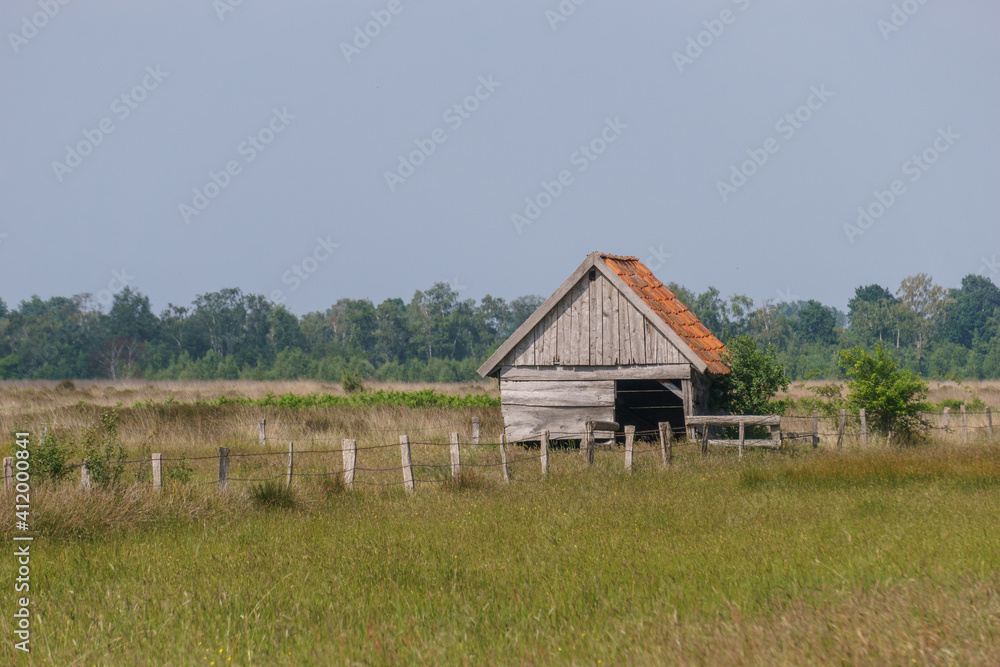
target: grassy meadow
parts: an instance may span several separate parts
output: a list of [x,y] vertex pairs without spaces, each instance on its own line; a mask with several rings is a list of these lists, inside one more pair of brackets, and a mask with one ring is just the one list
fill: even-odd
[[[625,473],[622,450],[599,451],[589,471],[573,449],[553,449],[548,479],[540,479],[537,449],[510,448],[512,483],[500,481],[498,447],[463,448],[467,474],[455,484],[445,468],[416,468],[417,492],[408,496],[399,485],[399,461],[398,434],[410,433],[415,465],[446,465],[449,431],[468,442],[471,418],[481,417],[484,441],[494,442],[501,426],[496,408],[417,409],[398,407],[295,409],[193,404],[223,395],[263,397],[268,393],[335,393],[339,388],[308,383],[79,383],[72,389],[56,389],[54,383],[8,383],[0,388],[0,420],[7,432],[41,423],[73,433],[93,424],[101,410],[120,403],[120,436],[131,461],[157,451],[193,469],[190,482],[168,478],[160,497],[146,483],[80,493],[76,470],[62,483],[37,483],[32,490],[32,654],[13,650],[11,614],[0,617],[4,638],[0,659],[8,664],[290,665],[295,664],[999,664],[1000,650],[1000,443],[975,430],[969,441],[939,431],[927,445],[900,449],[872,440],[865,449],[850,435],[839,453],[826,435],[816,451],[808,442],[793,443],[781,452],[713,451],[703,459],[695,447],[678,445],[673,466],[663,471],[652,442],[638,444],[634,471]],[[267,455],[233,459],[232,479],[278,479],[285,473],[287,440],[297,443],[291,507],[268,505],[252,499],[255,483],[232,481],[225,495],[215,488],[216,447]],[[358,486],[350,493],[339,484],[340,454],[304,453],[337,449],[343,437],[358,438]],[[0,574],[7,610],[13,609],[15,562],[12,554]],[[0,529],[13,545],[13,496],[3,495]],[[494,383],[427,387],[458,394],[496,391]],[[1000,384],[984,383],[977,397],[996,407]],[[257,441],[257,419],[268,418],[269,446],[263,453]],[[135,481],[144,463],[128,464],[125,479]]]

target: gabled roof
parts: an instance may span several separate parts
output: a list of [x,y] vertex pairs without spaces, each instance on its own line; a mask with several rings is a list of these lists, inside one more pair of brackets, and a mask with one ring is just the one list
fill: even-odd
[[730,370],[720,359],[726,348],[671,291],[664,286],[640,260],[630,256],[618,256],[593,252],[584,261],[566,280],[504,343],[479,369],[479,374],[485,377],[495,372],[506,355],[546,316],[589,270],[596,269],[616,287],[680,352],[696,369],[703,373],[726,374]]
[[664,322],[705,362],[708,372],[716,374],[727,374],[730,370],[721,359],[721,354],[727,351],[725,347],[670,290],[666,288],[644,264],[635,257],[629,256],[618,256],[602,254],[601,258],[656,314]]

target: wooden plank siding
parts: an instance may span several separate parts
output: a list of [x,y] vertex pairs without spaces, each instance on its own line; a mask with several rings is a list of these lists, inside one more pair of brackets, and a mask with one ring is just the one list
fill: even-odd
[[672,342],[668,339],[604,276],[598,273],[596,280],[590,281],[586,273],[567,293],[503,359],[502,366],[604,366],[689,363]]

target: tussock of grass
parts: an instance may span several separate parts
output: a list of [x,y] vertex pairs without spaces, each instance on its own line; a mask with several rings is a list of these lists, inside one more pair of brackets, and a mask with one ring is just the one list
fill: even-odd
[[293,509],[297,504],[295,494],[286,484],[277,480],[269,480],[252,485],[249,492],[250,500],[258,507],[268,509]]

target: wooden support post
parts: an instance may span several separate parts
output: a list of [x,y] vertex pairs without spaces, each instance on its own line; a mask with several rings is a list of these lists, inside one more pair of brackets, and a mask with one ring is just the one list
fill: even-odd
[[627,472],[631,472],[633,464],[633,452],[635,428],[635,425],[627,425],[624,427],[625,433],[625,468]]
[[812,413],[812,444],[814,449],[818,448],[819,441],[818,430],[818,412],[814,410]]
[[472,424],[472,445],[479,445],[480,441],[480,419],[477,415],[477,417],[473,417]]
[[453,479],[457,479],[460,475],[460,459],[459,434],[456,432],[451,433],[450,447],[451,470]]
[[862,445],[867,447],[868,441],[868,434],[865,408],[861,408],[859,411],[861,430]]
[[266,418],[258,420],[259,438],[259,443],[261,447],[266,447]]
[[770,434],[772,442],[776,443],[777,448],[781,448],[782,442],[782,438],[781,434],[780,423],[777,425],[770,425]]
[[738,428],[738,448],[739,458],[742,459],[743,455],[745,435],[745,422],[740,420]]
[[294,464],[294,449],[293,442],[289,442],[288,451],[288,458],[286,482],[286,488],[290,488],[292,483]]
[[153,486],[156,493],[160,493],[162,490],[162,453],[151,453],[152,461],[152,472]]
[[843,441],[845,433],[846,423],[846,409],[842,408],[839,412],[838,429],[838,433],[836,446],[838,451],[842,450]]
[[943,410],[942,423],[943,429],[948,432],[950,424],[950,407],[945,407]]
[[702,437],[701,452],[703,457],[706,457],[708,453],[709,425],[707,423],[702,425]]
[[504,483],[509,483],[510,481],[508,465],[506,443],[506,436],[504,433],[501,440],[501,448],[502,474]]
[[966,405],[963,402],[960,407],[962,428],[963,430],[963,442],[968,444],[969,436]]
[[584,436],[581,442],[581,451],[585,464],[589,467],[593,462],[594,436],[593,423],[588,420],[585,424],[585,431]]
[[14,457],[5,457],[3,460],[4,482],[4,488],[5,492],[11,491],[14,487],[13,473]]
[[549,430],[543,430],[541,438],[541,455],[540,457],[543,477],[548,474],[549,459],[548,461],[549,454],[550,434]]
[[357,443],[356,439],[342,439],[343,475],[343,482],[346,489],[351,490],[353,487],[356,463]]
[[228,481],[230,462],[229,456],[230,452],[229,448],[225,447],[219,447],[219,478],[218,483],[220,492],[226,491],[228,487]]
[[90,491],[92,487],[91,480],[90,472],[87,465],[87,460],[83,459],[81,467],[81,488],[86,491]]
[[986,411],[987,420],[988,436],[991,442],[994,436],[993,431],[993,424],[991,408],[987,406]]
[[408,435],[401,435],[399,438],[401,450],[401,456],[404,486],[407,493],[414,493],[414,483],[410,443]]
[[669,422],[658,422],[658,433],[661,452],[661,461],[663,466],[667,466],[672,464],[672,432]]

